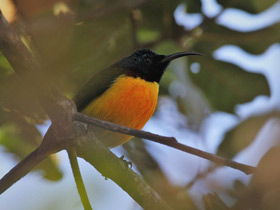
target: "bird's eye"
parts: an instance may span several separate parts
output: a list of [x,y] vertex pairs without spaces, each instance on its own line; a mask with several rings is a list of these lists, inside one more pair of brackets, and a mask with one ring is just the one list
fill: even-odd
[[146,64],[150,65],[152,62],[153,61],[149,58],[146,58],[145,61]]

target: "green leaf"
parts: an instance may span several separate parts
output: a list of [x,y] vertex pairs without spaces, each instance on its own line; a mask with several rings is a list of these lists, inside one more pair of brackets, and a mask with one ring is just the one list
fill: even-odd
[[251,117],[245,120],[236,126],[231,130],[227,132],[223,140],[219,146],[218,149],[217,154],[228,158],[233,158],[235,155],[248,146],[254,141],[257,135],[260,131],[261,129],[268,120],[274,117],[276,117],[280,118],[280,113],[278,112],[270,112],[272,113],[267,113],[262,115],[256,116]]
[[217,2],[226,8],[230,7],[239,9],[244,10],[250,13],[254,13],[255,14],[263,11],[267,9],[277,2],[277,0],[234,0],[230,1],[226,0],[217,0]]
[[0,51],[0,80],[4,80],[5,78],[6,77],[12,73],[13,73],[13,69],[3,54]]
[[233,184],[233,189],[231,189],[230,188],[229,193],[233,198],[238,199],[242,198],[247,191],[248,191],[248,187],[241,181],[239,180],[235,180]]
[[[197,73],[189,72],[193,82],[202,90],[208,99],[213,108],[217,110],[233,113],[235,105],[245,103],[250,101],[259,95],[270,95],[270,90],[267,81],[263,75],[261,74],[247,72],[235,65],[228,63],[207,58],[207,57],[199,57],[200,71]],[[194,58],[189,58],[193,61]]]
[[280,166],[279,162],[280,156],[280,147],[277,146],[270,149],[263,157],[259,163],[256,171],[252,178],[250,183],[245,192],[241,194],[232,208],[233,210],[246,209],[262,209],[266,210],[266,209],[270,210],[279,209],[280,203]]
[[185,3],[186,4],[187,12],[190,13],[201,13],[201,9],[202,5],[201,6],[201,1],[186,0],[182,0],[184,1],[181,1],[181,3]]
[[131,25],[128,11],[121,10],[105,18],[101,18],[94,21],[86,21],[76,26],[73,40],[70,60],[66,61],[71,65],[69,66],[73,71],[73,77],[82,87],[88,79],[92,75],[99,70],[107,67],[118,60],[128,55],[132,48],[133,40],[131,33]]
[[217,193],[210,193],[206,195],[204,195],[202,199],[205,210],[228,210],[230,209],[219,196]]
[[5,115],[10,117],[15,116],[21,116],[30,122],[37,123],[42,123],[46,119],[46,115],[42,109],[42,108],[34,96],[33,97],[28,88],[25,83],[24,83],[19,75],[15,74],[10,75],[5,77],[5,80],[0,83],[0,115],[2,111]]
[[155,30],[141,29],[139,31],[138,29],[137,35],[138,41],[142,43],[147,43],[157,40],[160,36],[159,32]]
[[[178,52],[183,50],[178,46],[178,44],[177,43],[171,40],[167,40],[169,41],[163,41],[154,47],[155,52],[159,53],[157,54],[161,54],[165,55],[170,54],[174,52]],[[169,95],[169,87],[172,82],[176,80],[176,77],[172,71],[171,72],[170,65],[165,72],[160,82],[160,87],[159,85],[160,91],[158,92],[162,95]]]
[[3,54],[0,52],[0,67],[3,68],[4,68],[12,72],[13,70],[13,69]]
[[253,54],[260,54],[264,52],[271,45],[275,43],[280,42],[280,23],[278,23],[263,29],[251,32],[246,32],[246,33],[235,31],[220,25],[215,24],[211,25],[205,29],[200,37],[196,41],[193,47],[195,51],[203,53],[210,56],[213,51],[225,45],[236,45],[240,47],[246,51]]
[[[178,27],[178,26],[175,21],[174,16],[174,12],[178,5],[183,2],[179,0],[168,0],[163,3],[161,0],[155,0],[153,1],[149,1],[141,7],[141,18],[137,23],[137,27],[140,29],[144,29],[157,30],[159,34],[160,33],[162,37],[175,37],[178,33],[178,29],[183,27]],[[188,11],[193,13],[195,6],[193,8],[192,5],[200,5],[200,1],[187,1],[188,5]]]
[[[41,141],[41,136],[36,127],[28,123],[24,120],[19,117],[15,123],[7,123],[1,126],[0,139],[0,144],[5,147],[6,151],[15,155],[17,159],[21,160],[31,152],[37,147],[38,147]],[[55,156],[53,156],[48,158],[38,165],[34,170],[43,170],[43,176],[47,179],[54,181],[58,180],[62,178],[62,172],[58,169],[57,160]]]

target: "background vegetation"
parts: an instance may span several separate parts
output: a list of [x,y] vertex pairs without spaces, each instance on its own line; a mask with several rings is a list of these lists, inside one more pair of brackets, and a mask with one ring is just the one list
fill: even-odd
[[[178,130],[185,129],[204,140],[203,133],[205,122],[217,112],[226,112],[236,117],[236,124],[225,133],[216,150],[217,154],[233,159],[239,153],[252,144],[264,126],[268,126],[268,133],[261,141],[266,141],[273,129],[279,129],[279,104],[268,110],[264,107],[242,118],[236,110],[237,105],[250,102],[261,95],[268,101],[268,97],[274,96],[266,77],[261,72],[261,67],[251,71],[245,66],[219,59],[214,52],[224,46],[233,45],[252,55],[261,55],[272,45],[280,42],[280,23],[276,21],[258,29],[241,31],[219,23],[219,18],[230,8],[253,14],[260,14],[275,4],[277,0],[244,1],[240,0],[216,0],[221,7],[215,15],[205,14],[205,1],[185,0],[137,0],[133,1],[121,0],[116,1],[108,0],[99,1],[91,0],[68,0],[62,1],[50,0],[0,0],[0,7],[5,16],[31,51],[45,66],[45,77],[48,82],[57,86],[70,97],[96,72],[122,58],[139,48],[150,48],[160,54],[168,54],[178,51],[194,51],[203,53],[205,57],[193,57],[182,59],[170,66],[164,77],[160,87],[160,102],[154,118],[160,118],[161,110],[170,101],[175,102],[178,111],[169,118],[164,118],[166,126],[175,123]],[[135,168],[155,190],[176,209],[194,209],[198,208],[213,209],[276,209],[279,205],[280,192],[279,177],[280,169],[278,164],[279,156],[278,140],[274,145],[275,147],[267,152],[259,164],[258,171],[246,184],[237,178],[229,185],[218,188],[213,187],[211,191],[201,190],[198,196],[191,193],[191,188],[201,179],[206,179],[207,175],[215,172],[210,163],[202,169],[194,179],[183,184],[173,183],[167,173],[144,140],[134,140],[123,146],[126,156],[132,160]],[[23,85],[3,55],[0,54],[0,139],[3,153],[7,153],[20,160],[40,144],[42,137],[39,125],[45,122],[46,116],[40,106]],[[59,158],[53,156],[41,164],[37,169],[43,170],[42,176],[47,180],[61,182],[65,174],[58,164]],[[63,200],[52,201],[50,198],[48,206],[44,205],[39,209],[77,209],[81,206],[62,204]],[[192,16],[174,17],[185,7],[186,13],[198,15],[198,24]],[[94,198],[110,204],[110,197],[101,194]],[[113,188],[102,186],[91,180],[87,187]],[[178,126],[175,121],[178,114],[186,119]],[[0,197],[0,202],[6,203],[4,195]],[[138,206],[127,206],[126,209],[134,209]],[[4,169],[0,165],[1,174],[5,173]],[[176,137],[176,132],[167,134]],[[1,160],[1,165],[5,163],[6,159]],[[189,166],[181,165],[187,170]],[[178,160],[183,155],[178,154]]]

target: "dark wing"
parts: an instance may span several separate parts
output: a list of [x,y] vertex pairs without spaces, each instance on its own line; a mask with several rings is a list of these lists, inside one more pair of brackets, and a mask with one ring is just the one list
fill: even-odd
[[118,67],[111,66],[109,68],[102,70],[94,75],[93,76],[81,89],[76,95],[73,99],[76,104],[77,108],[79,112],[83,110],[93,99],[99,96],[108,89],[114,80],[119,76],[125,73],[126,71],[125,69]]

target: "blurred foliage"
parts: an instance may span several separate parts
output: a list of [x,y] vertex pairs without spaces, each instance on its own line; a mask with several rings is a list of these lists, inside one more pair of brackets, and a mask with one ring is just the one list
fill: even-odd
[[[41,136],[36,127],[28,123],[23,119],[18,118],[16,123],[12,124],[7,123],[3,126],[1,126],[0,140],[0,144],[5,147],[7,151],[16,155],[18,159],[22,159],[32,152],[35,148],[39,146],[41,140]],[[49,180],[55,181],[61,179],[62,175],[61,171],[57,167],[57,161],[55,156],[51,156],[38,165],[34,170],[43,170],[42,176]]]
[[[177,51],[196,51],[204,54],[204,57],[191,57],[184,64],[179,60],[175,65],[171,65],[161,81],[160,94],[173,97],[177,103],[180,111],[187,116],[189,125],[194,124],[197,130],[205,117],[212,111],[222,111],[234,114],[235,106],[239,104],[248,102],[260,95],[270,95],[269,87],[265,77],[260,74],[249,72],[233,64],[216,60],[212,55],[214,51],[225,45],[235,45],[252,54],[261,54],[271,45],[280,41],[280,27],[279,23],[252,32],[239,32],[217,24],[216,17],[208,18],[202,12],[200,1],[192,0],[137,0],[133,1],[123,0],[114,1],[110,0],[2,0],[0,4],[3,13],[28,47],[45,67],[45,77],[47,81],[57,86],[70,97],[96,72],[122,58],[136,49],[145,47],[150,48],[159,53],[168,54]],[[0,53],[0,143],[9,152],[14,154],[21,159],[40,143],[41,137],[36,126],[44,121],[46,117],[39,104],[15,74],[4,56]],[[167,200],[178,209],[195,205],[188,193],[180,186],[173,186],[155,161],[143,145],[127,145],[127,152],[145,179],[165,196]],[[260,130],[267,121],[273,117],[279,117],[279,113],[273,112],[251,117],[242,121],[226,134],[219,148],[217,153],[231,158],[244,148],[252,143]],[[258,204],[269,209],[269,205],[276,206],[278,189],[260,191],[259,184],[260,177],[271,177],[264,171],[271,170],[269,162],[263,160],[262,165],[249,186],[240,187],[246,196],[242,197],[235,196],[237,206],[241,205],[243,209],[249,209],[242,204],[243,198],[250,201],[254,198],[260,198]],[[260,13],[274,4],[277,0],[216,0],[224,9],[233,8],[256,14]],[[174,11],[180,3],[185,3],[187,13],[200,13],[203,17],[202,24],[191,30],[187,30],[176,24],[174,17]],[[203,196],[203,202],[205,209],[230,209],[216,193]],[[40,167],[44,169],[44,176],[55,181],[61,176],[54,159],[49,159]],[[178,81],[183,89],[176,89],[174,94],[169,87]],[[185,96],[180,96],[176,92],[181,92],[187,90]],[[132,154],[131,147],[136,150],[138,154]],[[236,186],[242,186],[240,183],[236,182]],[[190,71],[183,71],[188,67]],[[277,163],[276,157],[272,160]],[[267,186],[273,185],[269,182]]]
[[257,171],[253,176],[248,187],[239,182],[237,182],[239,186],[235,188],[235,194],[237,201],[231,209],[237,210],[244,209],[256,209],[273,210],[279,208],[280,190],[280,167],[278,163],[280,156],[280,147],[276,146],[267,152],[259,163]]
[[190,197],[184,188],[184,187],[172,185],[165,175],[160,167],[150,153],[146,150],[146,146],[145,142],[138,138],[135,138],[123,146],[126,150],[128,157],[136,164],[137,168],[140,172],[149,185],[155,189],[159,194],[162,198],[166,200],[170,206],[176,206],[176,209],[182,209],[189,210],[196,209],[194,202]]
[[270,94],[269,86],[264,76],[260,74],[254,74],[247,72],[235,65],[221,61],[217,61],[212,59],[205,58],[199,61],[201,67],[199,72],[191,74],[191,77],[196,84],[203,89],[212,106],[217,109],[223,111],[233,113],[235,105],[243,103],[250,101],[260,94],[266,95]]
[[208,194],[204,196],[203,197],[202,201],[203,199],[204,208],[208,210],[228,210],[230,209],[222,200],[217,193],[213,193],[215,194]]
[[[1,75],[5,75],[6,77],[10,72],[11,74],[13,70],[9,63],[6,59],[2,54],[0,51],[0,67]],[[0,79],[2,79],[5,77],[1,77]]]
[[[257,54],[263,53],[267,48],[269,46],[280,41],[279,39],[280,35],[280,23],[276,23],[269,27],[265,28],[255,31],[246,32],[246,33],[233,30],[220,25],[214,24],[209,25],[207,24],[204,31],[204,36],[198,37],[197,41],[194,47],[194,49],[198,51],[202,49],[204,53],[211,54],[215,50],[220,47],[224,45],[236,45],[248,52],[248,53]],[[269,38],[266,37],[269,35]]]
[[217,0],[217,2],[225,7],[230,7],[246,11],[250,13],[258,13],[263,11],[268,8],[272,5],[278,1],[276,0],[257,0],[259,1],[251,0],[244,1],[242,0],[234,0],[230,1],[226,0]]
[[219,146],[217,154],[228,158],[232,158],[238,153],[249,145],[254,141],[257,136],[259,132],[265,124],[267,122],[271,119],[280,119],[280,113],[275,111],[275,112],[266,113],[258,116],[253,116],[243,121],[232,129],[226,133],[226,134],[223,141]]

